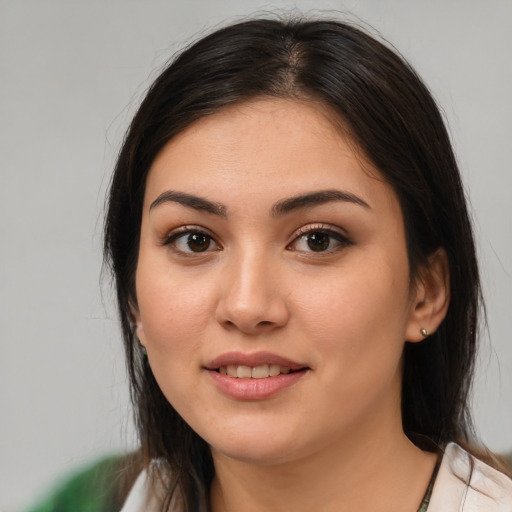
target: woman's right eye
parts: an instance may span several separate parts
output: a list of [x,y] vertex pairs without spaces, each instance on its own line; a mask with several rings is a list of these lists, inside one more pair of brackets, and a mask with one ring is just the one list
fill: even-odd
[[198,231],[187,231],[185,232],[176,233],[167,238],[164,245],[172,245],[174,249],[181,253],[190,254],[197,253],[195,254],[208,252],[214,250],[219,250],[219,247],[211,236],[206,233]]

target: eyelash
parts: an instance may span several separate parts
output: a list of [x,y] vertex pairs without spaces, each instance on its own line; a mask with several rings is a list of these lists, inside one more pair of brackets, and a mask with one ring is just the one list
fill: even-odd
[[[326,256],[353,244],[347,237],[327,225],[321,224],[304,226],[292,235],[294,239],[285,247],[289,250],[317,256]],[[183,226],[165,237],[160,244],[163,246],[170,246],[177,254],[187,257],[195,257],[212,252],[211,248],[212,244],[216,246],[216,250],[221,250],[222,248],[213,235],[206,229],[196,226]],[[330,246],[333,240],[337,243],[335,247],[329,247],[324,250],[301,250],[292,247],[302,240],[306,241],[308,236],[317,234],[325,235],[329,237],[328,244]],[[207,238],[208,244],[204,251],[186,251],[178,248],[176,244],[179,239],[192,236],[197,235]]]
[[[315,225],[308,225],[301,228],[293,235],[294,237],[291,243],[286,247],[288,248],[302,240],[306,240],[309,235],[318,234],[329,236],[329,244],[330,246],[333,240],[337,242],[336,246],[325,250],[317,251],[312,250],[308,251],[301,251],[307,254],[318,256],[325,256],[330,255],[346,247],[353,245],[353,242],[339,232],[328,225],[322,224]],[[298,249],[289,249],[293,251]]]
[[[192,257],[211,252],[210,247],[213,244],[217,246],[217,250],[220,250],[220,246],[216,241],[212,234],[206,229],[195,226],[182,226],[165,237],[162,241],[161,246],[170,246],[177,253],[186,257]],[[207,237],[209,241],[208,246],[205,251],[185,251],[178,248],[176,244],[179,239],[192,236],[193,235],[197,235]]]

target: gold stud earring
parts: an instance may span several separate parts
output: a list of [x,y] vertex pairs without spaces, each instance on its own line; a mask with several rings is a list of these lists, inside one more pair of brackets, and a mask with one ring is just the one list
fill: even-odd
[[421,332],[421,333],[424,337],[428,337],[429,336],[429,332],[426,330],[428,329],[422,328],[420,332]]

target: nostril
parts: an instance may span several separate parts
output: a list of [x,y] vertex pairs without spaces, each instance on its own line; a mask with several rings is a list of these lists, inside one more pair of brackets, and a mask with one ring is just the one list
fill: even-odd
[[246,300],[231,296],[220,299],[215,311],[215,320],[223,327],[229,330],[236,329],[249,334],[256,334],[260,332],[270,331],[275,328],[284,326],[288,320],[288,310],[285,304],[275,300],[263,300],[263,298],[257,299],[253,295]]

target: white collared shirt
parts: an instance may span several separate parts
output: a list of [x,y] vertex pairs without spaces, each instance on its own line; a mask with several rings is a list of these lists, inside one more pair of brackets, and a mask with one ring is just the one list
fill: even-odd
[[450,443],[446,448],[433,489],[432,494],[428,508],[428,512],[512,512],[512,480],[505,475],[472,456],[455,443]]

